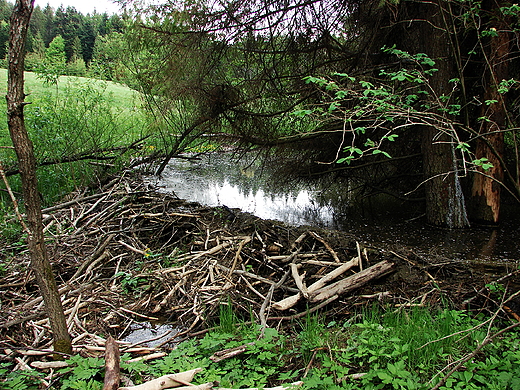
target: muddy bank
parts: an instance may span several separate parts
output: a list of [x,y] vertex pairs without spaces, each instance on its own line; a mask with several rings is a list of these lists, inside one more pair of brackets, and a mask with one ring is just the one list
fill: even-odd
[[[411,247],[379,248],[362,241],[353,233],[306,227],[292,227],[276,221],[264,220],[235,209],[200,206],[157,191],[134,173],[127,172],[107,183],[92,194],[78,193],[62,204],[44,210],[49,252],[58,281],[75,346],[86,354],[96,354],[104,341],[100,336],[110,334],[120,341],[130,332],[133,324],[144,322],[167,324],[184,330],[174,338],[187,337],[217,324],[220,306],[230,304],[238,318],[274,326],[290,326],[310,310],[339,321],[349,318],[364,306],[376,302],[389,307],[450,304],[457,308],[484,310],[494,304],[492,293],[485,285],[497,280],[515,292],[518,276],[514,263],[486,264],[461,262],[435,254],[416,253]],[[49,329],[35,280],[30,270],[25,247],[10,245],[2,253],[2,262],[8,267],[0,280],[0,298],[3,306],[0,315],[0,341],[5,348],[47,349],[51,344]],[[351,289],[337,289],[317,299],[323,288],[348,279],[381,264],[388,264],[388,269]],[[285,308],[279,303],[297,294],[301,295],[292,306]],[[331,279],[316,291],[310,288],[325,277]],[[173,335],[154,348],[170,348]],[[334,278],[330,275],[342,266],[345,270]],[[510,306],[512,312],[518,311],[514,304]],[[352,263],[357,257],[361,262]]]

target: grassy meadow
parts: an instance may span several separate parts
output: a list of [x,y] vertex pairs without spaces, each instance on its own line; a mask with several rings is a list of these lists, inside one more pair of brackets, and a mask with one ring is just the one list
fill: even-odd
[[[58,84],[56,85],[45,84],[43,80],[38,78],[38,74],[31,72],[25,72],[25,91],[27,95],[26,102],[34,104],[38,104],[44,101],[49,102],[55,102],[59,99],[63,100],[68,95],[74,95],[81,94],[86,86],[102,93],[109,103],[113,114],[124,117],[139,115],[140,100],[139,93],[123,85],[111,82],[81,77],[67,76],[60,76]],[[7,130],[6,101],[3,98],[0,102],[2,116],[2,120],[0,120],[0,128]],[[7,69],[0,69],[0,85],[4,96],[7,92]],[[26,107],[26,114],[30,115],[32,106],[30,105]],[[3,141],[1,145],[6,145]]]

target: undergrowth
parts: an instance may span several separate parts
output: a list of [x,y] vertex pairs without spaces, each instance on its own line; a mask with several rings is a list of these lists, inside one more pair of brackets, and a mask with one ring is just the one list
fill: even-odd
[[[341,324],[333,322],[325,324],[320,317],[310,316],[298,323],[294,323],[290,333],[283,333],[269,327],[262,332],[257,326],[237,322],[229,305],[223,305],[220,315],[220,324],[202,338],[182,342],[164,358],[149,363],[137,362],[129,363],[130,355],[122,355],[122,371],[136,383],[164,375],[200,367],[204,370],[195,377],[194,383],[217,382],[219,386],[231,388],[266,387],[303,380],[302,389],[431,389],[455,362],[469,352],[473,351],[491,329],[483,326],[483,319],[472,318],[465,312],[447,309],[439,310],[416,308],[397,310],[374,307]],[[513,331],[497,338],[451,376],[441,389],[520,389],[520,352],[517,332]],[[71,366],[55,373],[53,389],[101,389],[103,378],[103,360],[99,358],[83,358],[75,356],[68,360]],[[37,389],[38,379],[44,375],[34,371],[11,373],[9,363],[0,367],[0,389]],[[249,345],[243,354],[217,362],[209,359],[215,352],[245,344]]]

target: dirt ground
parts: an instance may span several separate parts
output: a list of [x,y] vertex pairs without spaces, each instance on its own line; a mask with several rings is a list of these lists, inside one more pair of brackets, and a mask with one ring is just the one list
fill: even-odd
[[[221,306],[230,304],[239,318],[278,327],[291,326],[310,311],[338,321],[346,319],[375,302],[388,307],[452,305],[456,308],[477,312],[496,308],[502,290],[491,291],[485,284],[498,283],[512,293],[518,289],[518,271],[504,265],[488,266],[458,262],[437,256],[417,255],[411,247],[380,248],[358,242],[355,235],[333,230],[289,226],[225,208],[210,208],[187,202],[159,192],[145,183],[133,172],[112,179],[95,191],[87,190],[73,194],[59,205],[44,210],[48,249],[60,290],[74,345],[86,354],[97,354],[105,341],[100,335],[112,335],[120,341],[127,334],[132,324],[144,322],[169,323],[184,330],[174,337],[191,337],[216,324]],[[6,269],[0,279],[0,350],[48,350],[52,344],[49,326],[35,280],[30,269],[27,251],[23,245],[4,245],[0,260]],[[520,309],[518,302],[511,302],[504,315],[516,316]],[[292,306],[281,310],[283,299],[296,296]],[[167,340],[156,348],[170,348]],[[341,267],[345,268],[345,272],[334,271]]]

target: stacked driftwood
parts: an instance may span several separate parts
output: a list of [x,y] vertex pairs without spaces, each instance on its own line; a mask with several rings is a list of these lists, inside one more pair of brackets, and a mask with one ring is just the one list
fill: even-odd
[[[355,240],[336,236],[334,232],[320,232],[313,229],[291,228],[277,222],[266,221],[225,208],[207,208],[178,199],[174,195],[161,193],[129,172],[103,185],[97,193],[78,192],[58,205],[44,210],[47,244],[62,297],[74,346],[85,354],[103,354],[105,341],[99,334],[111,334],[117,339],[122,339],[132,323],[146,321],[168,321],[184,327],[187,335],[214,324],[221,305],[232,304],[234,312],[247,318],[253,313],[257,322],[265,326],[281,321],[294,319],[321,308],[334,308],[333,302],[342,300],[353,290],[392,271],[393,263],[377,251],[364,249]],[[0,347],[6,357],[16,359],[20,367],[32,363],[34,355],[49,353],[51,342],[49,327],[24,246],[20,244],[4,248],[2,261],[9,269],[0,279],[1,312],[0,317]],[[162,347],[172,347],[168,341],[154,348],[137,345],[121,345],[126,352],[153,353]],[[374,291],[373,297],[382,297],[387,291]]]

